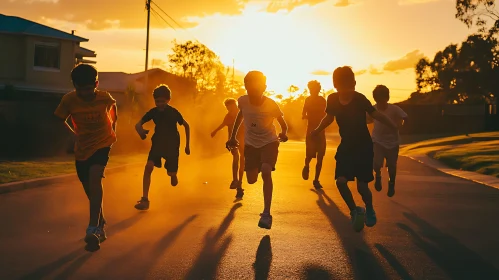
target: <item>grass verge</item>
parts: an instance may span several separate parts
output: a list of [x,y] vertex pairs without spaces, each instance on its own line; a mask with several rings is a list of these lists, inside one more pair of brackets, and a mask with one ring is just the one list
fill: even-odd
[[[22,159],[0,159],[0,184],[39,178],[50,177],[54,176],[74,173],[75,169],[74,156],[69,156],[50,158]],[[144,162],[147,157],[143,154],[137,154],[115,155],[111,155],[107,167],[110,168],[128,164]]]

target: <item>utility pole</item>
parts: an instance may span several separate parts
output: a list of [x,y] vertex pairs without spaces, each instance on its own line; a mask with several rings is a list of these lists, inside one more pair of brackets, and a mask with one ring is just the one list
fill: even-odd
[[147,94],[148,86],[148,63],[149,43],[149,37],[150,21],[151,1],[152,0],[146,0],[147,18],[147,27],[146,46],[145,65],[145,77],[144,90],[144,94]]

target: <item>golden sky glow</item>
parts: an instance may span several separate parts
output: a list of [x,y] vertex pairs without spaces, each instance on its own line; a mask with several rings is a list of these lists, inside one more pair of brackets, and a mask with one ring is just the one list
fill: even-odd
[[[252,0],[185,0],[181,1],[165,0],[156,0],[157,4],[179,23],[183,29],[170,22],[177,30],[172,29],[153,12],[152,20],[150,59],[165,60],[171,47],[171,40],[197,39],[215,51],[226,65],[231,65],[234,58],[236,68],[244,72],[255,69],[261,70],[267,75],[269,89],[284,93],[291,83],[304,89],[308,80],[315,79],[320,81],[325,89],[332,88],[331,71],[338,66],[351,65],[357,73],[358,90],[370,97],[375,84],[386,84],[392,91],[392,102],[404,100],[415,88],[413,65],[423,56],[433,56],[436,52],[451,43],[460,43],[471,31],[454,17],[454,0],[282,0],[278,1]],[[84,1],[64,0],[7,0],[6,4],[2,3],[2,13],[26,18],[69,32],[74,29],[78,35],[91,40],[81,46],[97,51],[98,71],[138,72],[144,69],[145,28],[146,14],[143,0],[88,0]],[[157,12],[162,12],[154,5]]]

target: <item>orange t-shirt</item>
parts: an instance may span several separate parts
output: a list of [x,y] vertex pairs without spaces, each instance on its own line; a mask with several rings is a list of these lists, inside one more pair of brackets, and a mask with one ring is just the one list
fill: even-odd
[[109,147],[116,142],[116,135],[112,127],[112,122],[111,109],[116,103],[115,99],[107,92],[96,90],[96,98],[92,101],[85,101],[78,97],[75,91],[68,93],[63,96],[61,101],[54,113],[57,117],[64,119],[71,117],[72,122],[76,136],[76,140],[74,149],[76,160],[86,160],[91,156],[99,149]]

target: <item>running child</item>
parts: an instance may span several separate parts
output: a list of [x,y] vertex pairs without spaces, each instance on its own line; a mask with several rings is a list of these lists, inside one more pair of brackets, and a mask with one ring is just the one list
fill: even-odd
[[[312,133],[315,138],[336,119],[338,124],[341,141],[336,154],[336,169],[335,174],[336,184],[342,197],[349,209],[354,230],[358,232],[362,230],[364,225],[371,227],[375,225],[377,220],[373,205],[372,194],[367,184],[374,180],[373,173],[373,143],[367,126],[366,113],[375,119],[385,124],[395,131],[397,127],[389,118],[376,110],[365,96],[355,90],[356,84],[355,75],[350,67],[344,66],[336,69],[333,73],[333,83],[338,92],[328,96],[327,100],[326,115],[319,125]],[[357,206],[348,185],[348,181],[353,181],[357,179],[357,189],[361,196],[366,208]]]
[[302,178],[307,181],[309,177],[309,166],[312,159],[317,158],[315,173],[315,178],[312,185],[317,189],[322,189],[319,179],[326,150],[326,140],[325,129],[320,133],[319,137],[312,138],[310,134],[318,126],[325,115],[326,103],[326,99],[319,95],[321,88],[321,84],[315,80],[309,82],[308,85],[310,96],[306,98],[302,113],[302,119],[307,119],[306,150],[305,166],[303,167],[302,174]]
[[[374,146],[374,157],[373,166],[375,173],[375,189],[378,191],[382,191],[381,169],[386,158],[386,166],[388,169],[389,179],[387,195],[390,197],[394,196],[395,192],[395,181],[400,142],[398,130],[396,131],[375,119],[372,135]],[[389,104],[390,94],[389,89],[383,85],[377,85],[373,91],[373,97],[376,102],[374,106],[376,110],[382,112],[392,120],[400,128],[408,119],[408,115],[398,106],[393,104]]]
[[[231,137],[226,145],[229,150],[238,147],[239,143],[237,137],[238,130],[243,120],[245,129],[245,152],[244,150],[246,178],[249,184],[255,184],[261,171],[263,182],[264,208],[259,221],[258,226],[266,229],[271,229],[272,223],[272,216],[270,212],[273,188],[272,171],[274,171],[278,156],[279,142],[285,142],[288,140],[287,133],[287,125],[283,118],[283,114],[275,101],[263,95],[266,88],[266,78],[262,72],[258,71],[251,71],[244,77],[244,82],[247,94],[238,99],[239,112],[235,122]],[[281,132],[278,136],[273,122],[276,118],[281,127]]]
[[147,112],[135,126],[137,132],[143,141],[150,130],[143,129],[143,124],[152,120],[155,125],[155,130],[154,134],[151,138],[152,144],[144,171],[143,180],[143,195],[141,199],[134,207],[139,210],[148,210],[150,203],[148,197],[152,174],[154,167],[162,168],[162,158],[166,161],[164,165],[171,180],[171,185],[175,187],[178,183],[177,173],[179,160],[180,136],[176,124],[184,126],[186,138],[185,154],[190,155],[190,127],[179,112],[169,104],[171,100],[171,92],[167,85],[158,85],[153,92],[156,107]]
[[[242,187],[242,183],[244,172],[244,129],[245,128],[241,127],[238,132],[236,138],[240,144],[238,148],[231,149],[231,152],[233,157],[232,170],[233,180],[230,186],[230,189],[237,189],[236,198],[242,198],[244,194]],[[239,110],[238,109],[237,101],[233,98],[229,98],[224,101],[224,104],[228,112],[221,123],[211,134],[212,139],[216,134],[220,130],[227,126],[228,130],[228,139],[230,139],[236,118]]]
[[[94,251],[100,249],[100,245],[107,237],[104,229],[106,222],[103,211],[103,193],[102,178],[104,178],[104,171],[109,159],[110,148],[116,141],[116,129],[117,113],[116,102],[108,92],[97,90],[98,84],[98,72],[93,66],[86,64],[79,64],[71,71],[71,77],[75,90],[64,95],[54,114],[61,119],[68,128],[75,136],[75,144],[74,148],[76,172],[90,203],[90,217],[84,240],[87,244],[87,250]],[[72,126],[67,122],[71,119]]]

